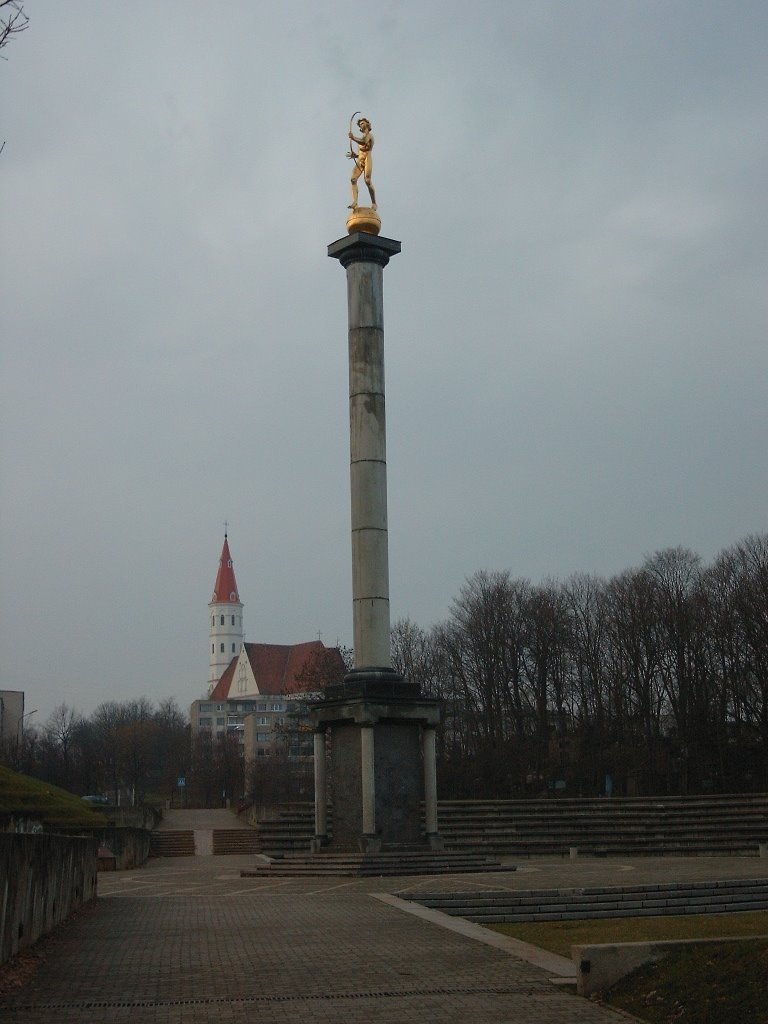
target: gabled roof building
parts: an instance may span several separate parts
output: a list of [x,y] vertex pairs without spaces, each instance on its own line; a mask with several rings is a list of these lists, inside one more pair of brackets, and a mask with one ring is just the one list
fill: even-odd
[[[319,639],[291,645],[244,642],[243,611],[226,532],[212,597],[209,603],[210,625],[209,641],[210,649],[208,696],[192,702],[190,716],[193,738],[208,729],[212,738],[235,733],[243,744],[247,733],[249,740],[245,753],[247,758],[269,754],[286,734],[286,716],[302,714],[308,692],[314,689],[309,682],[312,666],[322,656],[326,668],[336,663],[340,676],[344,670],[344,663],[338,648],[327,648]],[[248,715],[256,716],[247,724]]]

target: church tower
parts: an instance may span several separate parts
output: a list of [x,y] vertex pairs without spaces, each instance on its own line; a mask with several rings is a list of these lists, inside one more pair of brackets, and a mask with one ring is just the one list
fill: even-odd
[[243,606],[240,601],[226,531],[211,602],[209,603],[210,625],[210,662],[208,684],[208,692],[210,693],[233,658],[239,655],[244,639],[242,612]]

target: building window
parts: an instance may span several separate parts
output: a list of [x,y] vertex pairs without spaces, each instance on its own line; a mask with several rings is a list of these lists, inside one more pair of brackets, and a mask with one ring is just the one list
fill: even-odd
[[201,713],[206,712],[210,712],[212,709],[212,705],[210,704],[201,704],[199,708],[199,712]]
[[200,728],[211,728],[211,719],[208,717],[204,718],[199,718],[199,724]]
[[261,725],[262,726],[267,725],[269,724],[269,720],[266,716],[261,716],[257,718],[257,725]]
[[271,712],[272,711],[282,711],[284,706],[280,703],[273,703],[270,707]]
[[217,717],[216,722],[217,727],[223,727],[225,723],[225,721],[223,717]]
[[212,643],[212,650],[211,652],[212,654],[215,653],[215,644]]
[[233,614],[231,617],[231,622],[232,626],[235,626],[235,617]]
[[224,615],[221,615],[220,618],[220,625],[224,626],[225,619]]
[[269,742],[270,738],[269,733],[257,733],[257,742],[261,742],[264,743]]
[[215,627],[215,616],[212,616],[212,620],[211,623],[212,627]]

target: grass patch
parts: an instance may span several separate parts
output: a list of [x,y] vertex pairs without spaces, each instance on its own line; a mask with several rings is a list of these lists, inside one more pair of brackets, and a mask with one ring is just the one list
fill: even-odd
[[717,943],[703,947],[685,947],[671,953],[657,963],[644,966],[614,986],[604,997],[605,1004],[621,1008],[652,1024],[734,1024],[765,1024],[768,1018],[768,940],[754,940],[741,943]]
[[697,939],[742,936],[768,935],[768,910],[725,914],[620,918],[547,922],[506,923],[487,925],[491,929],[569,958],[571,945],[623,942],[657,941],[681,939]]
[[104,814],[85,803],[77,796],[52,784],[20,774],[0,765],[0,820],[25,818],[35,820],[55,829],[70,829],[84,827],[104,827],[108,822]]

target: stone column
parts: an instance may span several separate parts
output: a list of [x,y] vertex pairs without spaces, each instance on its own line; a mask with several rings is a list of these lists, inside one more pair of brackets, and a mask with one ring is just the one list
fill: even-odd
[[349,361],[350,461],[353,588],[353,635],[356,672],[373,671],[391,675],[388,554],[383,309],[383,270],[392,255],[401,251],[400,242],[358,231],[331,244],[328,249],[329,256],[339,259],[347,274]]
[[425,829],[428,843],[434,848],[443,848],[443,842],[438,831],[436,774],[436,729],[434,725],[425,725],[422,730],[422,746],[424,777]]
[[376,819],[375,806],[376,802],[375,773],[374,728],[372,724],[363,724],[360,730],[361,758],[362,829],[362,842],[368,852],[376,849],[378,845],[376,839]]
[[314,733],[314,772],[315,794],[315,829],[314,846],[320,848],[327,840],[327,790],[325,744],[325,729],[317,729]]

